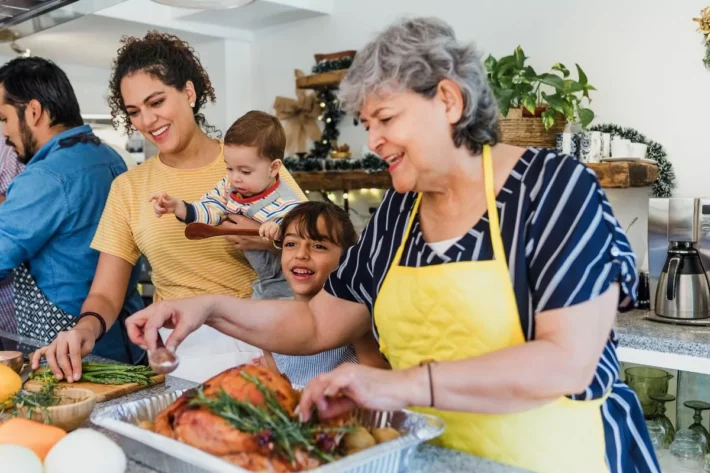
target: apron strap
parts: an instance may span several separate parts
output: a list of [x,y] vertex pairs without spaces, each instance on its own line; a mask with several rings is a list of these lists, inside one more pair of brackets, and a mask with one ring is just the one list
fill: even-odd
[[505,262],[506,258],[502,239],[500,231],[500,226],[496,200],[495,185],[493,173],[493,167],[490,146],[484,144],[483,151],[483,164],[485,189],[487,208],[489,219],[489,230],[491,237],[494,259]]
[[[500,226],[496,200],[495,185],[493,173],[493,167],[490,146],[485,144],[482,152],[484,176],[485,194],[489,219],[489,229],[491,237],[494,259],[505,262],[506,258],[502,238],[500,232]],[[401,258],[422,199],[422,194],[419,192],[411,212],[403,237],[395,255],[394,261],[398,264],[401,264]]]

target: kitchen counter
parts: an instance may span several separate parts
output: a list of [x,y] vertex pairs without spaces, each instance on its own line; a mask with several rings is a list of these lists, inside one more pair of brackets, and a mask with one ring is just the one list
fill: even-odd
[[664,368],[682,370],[706,374],[710,374],[710,327],[677,325],[651,321],[644,318],[648,311],[635,310],[628,313],[618,315],[615,330],[619,340],[618,357],[622,361]]
[[[406,469],[406,473],[438,473],[459,472],[482,473],[523,473],[527,471],[486,460],[463,453],[426,444],[420,446],[411,459],[410,463]],[[112,405],[121,404],[178,390],[188,389],[197,385],[192,382],[167,375],[165,382],[97,405],[97,407],[107,407]],[[126,473],[170,473],[156,470],[129,459],[128,466]],[[38,347],[42,345],[37,341],[0,331],[0,337],[19,342],[31,347]],[[118,435],[87,422],[85,427],[92,428],[102,432],[115,440]],[[90,355],[84,360],[89,361],[108,361],[101,358]],[[14,349],[12,346],[4,349]]]

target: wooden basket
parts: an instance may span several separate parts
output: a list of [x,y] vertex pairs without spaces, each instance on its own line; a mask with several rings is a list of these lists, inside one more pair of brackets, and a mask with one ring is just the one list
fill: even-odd
[[500,142],[507,144],[526,147],[556,148],[556,137],[558,133],[562,133],[566,125],[566,121],[562,115],[558,115],[553,126],[548,130],[546,130],[540,117],[523,117],[521,108],[510,108],[507,117],[499,116],[500,138]]

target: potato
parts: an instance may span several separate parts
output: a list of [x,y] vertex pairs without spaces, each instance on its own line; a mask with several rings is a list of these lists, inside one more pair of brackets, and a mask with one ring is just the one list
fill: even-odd
[[400,437],[402,435],[398,431],[390,427],[386,427],[384,428],[378,428],[373,430],[372,434],[377,443],[378,444],[386,442]]
[[149,420],[145,420],[138,423],[138,427],[139,427],[146,430],[153,431],[154,429],[154,422]]
[[363,427],[356,427],[354,432],[346,434],[343,440],[343,444],[347,453],[350,454],[357,452],[376,445],[376,439]]

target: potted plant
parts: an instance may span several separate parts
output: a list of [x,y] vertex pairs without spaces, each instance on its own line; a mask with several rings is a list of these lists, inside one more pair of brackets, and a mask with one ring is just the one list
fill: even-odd
[[500,114],[501,142],[524,146],[554,147],[557,133],[562,132],[567,121],[573,122],[578,120],[583,128],[590,124],[594,117],[593,111],[582,105],[585,98],[590,103],[589,91],[597,90],[590,84],[584,71],[577,64],[578,80],[569,79],[570,71],[561,63],[555,64],[548,73],[539,74],[529,65],[525,64],[527,58],[519,45],[511,55],[497,59],[490,55],[485,62],[489,81],[499,106]]

